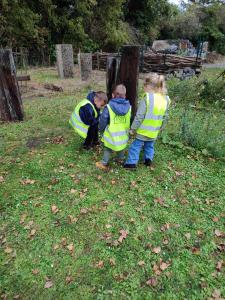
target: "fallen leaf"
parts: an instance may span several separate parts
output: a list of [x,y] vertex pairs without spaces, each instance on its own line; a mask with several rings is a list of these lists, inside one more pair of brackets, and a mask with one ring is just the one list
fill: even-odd
[[55,244],[54,246],[53,244],[53,250],[55,250],[59,249],[60,245],[59,247],[59,244]]
[[65,278],[66,284],[70,284],[73,280],[73,277],[71,276],[66,276],[66,280]]
[[5,181],[3,176],[0,176],[0,183],[3,183]]
[[72,255],[74,252],[74,247],[73,243],[70,243],[67,247],[67,248],[70,252]]
[[22,185],[34,184],[35,182],[35,180],[28,179],[24,179],[20,181]]
[[153,272],[157,275],[159,276],[161,274],[161,270],[160,270],[158,265],[155,263],[153,266]]
[[115,179],[114,181],[113,179],[111,182],[112,185],[115,185],[116,183]]
[[104,226],[108,229],[112,227],[112,225],[111,224],[107,224]]
[[100,180],[102,180],[102,176],[100,175],[98,175],[97,179]]
[[166,245],[170,242],[169,241],[168,239],[163,239],[163,244]]
[[30,238],[34,237],[36,233],[36,229],[32,229],[29,234],[29,238]]
[[216,266],[217,271],[220,272],[221,271],[224,264],[224,262],[223,261],[219,261]]
[[77,193],[77,190],[75,189],[71,189],[70,192],[72,194]]
[[164,204],[164,199],[162,198],[157,198],[153,200],[155,201],[153,202],[158,203],[163,206]]
[[162,262],[164,261],[160,262],[159,268],[163,271],[169,267],[170,265],[170,263],[166,262]]
[[46,281],[44,288],[49,289],[47,288],[51,288],[53,286],[53,282],[51,280],[47,280],[49,281]]
[[161,231],[165,231],[169,229],[170,229],[170,225],[171,224],[167,223],[165,224],[161,227]]
[[115,259],[114,258],[110,258],[109,261],[109,262],[111,266],[115,266],[116,264]]
[[13,295],[13,299],[16,299],[14,300],[19,299],[20,299],[20,295],[18,294],[14,296]]
[[127,237],[128,233],[128,231],[122,229],[122,230],[119,231],[121,235],[120,236],[118,239],[118,242],[122,243],[125,238]]
[[221,291],[217,289],[215,289],[212,294],[212,297],[216,299],[220,298],[221,294]]
[[192,253],[198,255],[200,252],[200,248],[196,247],[194,247],[190,250],[192,250]]
[[221,232],[220,230],[216,229],[214,232],[217,237],[225,237],[225,233]]
[[4,252],[8,254],[12,253],[13,249],[7,246],[4,250]]
[[96,263],[96,267],[99,269],[102,269],[104,266],[104,262],[102,261],[98,261],[100,262]]
[[139,261],[138,264],[138,266],[143,267],[145,266],[145,262],[143,261]]
[[120,204],[121,207],[125,205],[125,202],[123,201],[121,201]]
[[24,213],[23,215],[22,213],[20,220],[20,224],[23,224],[24,223],[27,216],[28,215]]
[[175,171],[175,175],[178,177],[183,176],[185,174],[183,172]]
[[87,214],[88,213],[88,209],[86,208],[81,208],[80,211],[81,214]]
[[150,226],[148,226],[147,229],[148,232],[151,233],[153,232],[153,228]]
[[157,287],[157,279],[154,277],[152,277],[146,281],[146,285],[155,287],[156,285]]
[[59,210],[56,205],[52,205],[51,208],[52,213],[55,214],[59,212]]
[[191,238],[191,234],[189,233],[184,234],[184,236],[189,240]]
[[78,220],[78,218],[71,216],[73,215],[68,215],[69,223],[72,224],[77,222]]
[[32,272],[32,274],[36,275],[39,274],[40,271],[37,269],[33,269]]
[[28,222],[26,226],[24,226],[24,229],[30,229],[34,223],[34,221],[32,220]]
[[212,220],[214,221],[212,222],[218,222],[219,220],[219,218],[218,217],[214,217]]
[[66,238],[62,238],[61,241],[62,246],[65,247],[67,245],[67,241]]
[[159,246],[152,249],[152,251],[153,253],[158,254],[161,252],[161,247]]

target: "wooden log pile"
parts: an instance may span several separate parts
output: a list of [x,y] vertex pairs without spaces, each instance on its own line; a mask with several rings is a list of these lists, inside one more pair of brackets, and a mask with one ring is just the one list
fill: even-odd
[[[165,74],[172,73],[176,71],[181,70],[188,67],[194,69],[201,69],[202,62],[201,58],[196,59],[196,57],[186,57],[170,54],[166,54],[151,51],[144,53],[143,57],[141,57],[140,62],[140,66],[141,72],[145,73],[152,72],[156,72],[160,74]],[[117,55],[119,54],[107,53],[103,52],[99,52],[92,55],[92,59],[93,69],[106,70],[107,60],[108,57]]]
[[93,70],[95,69],[100,70],[104,70],[105,72],[107,64],[107,59],[109,56],[113,56],[118,54],[112,53],[101,52],[97,52],[92,54],[92,66]]
[[144,54],[143,64],[142,68],[142,72],[146,73],[149,72],[156,72],[160,74],[166,74],[171,73],[175,71],[181,70],[188,67],[189,68],[201,68],[202,61],[201,58],[196,59],[196,57],[184,57],[176,55],[168,54],[156,53],[152,51]]

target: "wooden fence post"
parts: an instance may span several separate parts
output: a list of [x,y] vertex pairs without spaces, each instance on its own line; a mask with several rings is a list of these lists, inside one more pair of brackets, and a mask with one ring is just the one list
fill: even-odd
[[124,84],[127,90],[126,97],[130,102],[132,106],[132,118],[135,114],[137,109],[137,98],[138,88],[139,70],[139,66],[140,46],[124,46],[122,49],[122,53],[121,58],[116,56],[108,57],[107,62],[107,70],[106,77],[107,93],[110,100],[112,93],[112,89],[114,85],[119,84]]
[[128,45],[130,46],[124,46],[122,49],[122,53],[118,80],[117,82],[125,85],[127,90],[126,97],[130,102],[132,106],[132,116],[134,117],[135,114],[137,109],[137,102],[139,71],[139,66],[140,50],[140,46],[132,46]]
[[16,75],[16,69],[13,57],[12,50],[7,48],[6,50],[0,50],[0,120],[5,121],[22,121],[24,118],[24,114],[22,105],[22,101],[17,80]]

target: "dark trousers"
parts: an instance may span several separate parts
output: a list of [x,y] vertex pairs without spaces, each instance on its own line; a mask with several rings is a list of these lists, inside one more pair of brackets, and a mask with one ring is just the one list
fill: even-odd
[[86,139],[85,138],[84,145],[86,146],[90,146],[95,144],[98,143],[98,123],[97,125],[91,126],[89,128]]

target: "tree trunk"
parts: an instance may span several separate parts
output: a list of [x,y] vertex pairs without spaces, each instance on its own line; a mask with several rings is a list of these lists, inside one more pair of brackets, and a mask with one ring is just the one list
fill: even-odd
[[6,50],[0,50],[0,120],[5,121],[22,121],[24,117],[23,109],[22,105],[22,101],[16,76],[16,70],[12,53],[12,50],[8,49]]
[[138,88],[139,70],[139,66],[140,46],[124,46],[122,49],[122,53],[121,58],[114,56],[112,57],[108,57],[107,62],[107,72],[106,76],[107,88],[107,92],[109,99],[112,97],[112,90],[114,85],[119,84],[124,84],[127,90],[126,97],[130,102],[132,106],[132,118],[134,117],[137,109],[137,98]]

